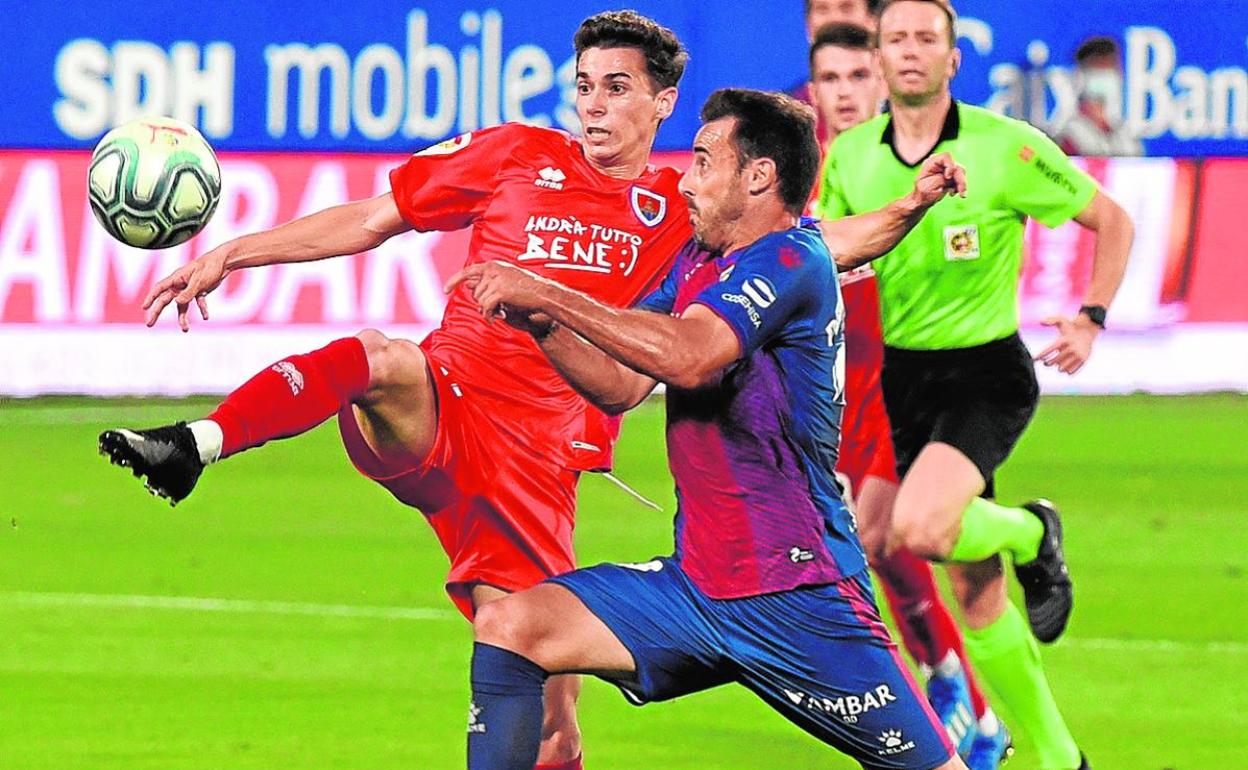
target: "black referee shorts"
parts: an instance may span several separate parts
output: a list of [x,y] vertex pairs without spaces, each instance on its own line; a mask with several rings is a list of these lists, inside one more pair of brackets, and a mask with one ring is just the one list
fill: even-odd
[[1039,393],[1032,357],[1017,334],[975,347],[949,350],[913,350],[885,347],[882,380],[884,399],[891,426],[899,477],[903,477],[926,444],[939,441],[954,446],[974,463],[987,483],[983,497],[994,497],[994,473],[1010,453],[1036,410]]

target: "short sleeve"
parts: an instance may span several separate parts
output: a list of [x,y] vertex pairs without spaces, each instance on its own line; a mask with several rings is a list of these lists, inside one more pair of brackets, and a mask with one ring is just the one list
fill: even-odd
[[1050,139],[1039,131],[1029,126],[1019,125],[1011,145],[1006,152],[1005,198],[1008,205],[1020,213],[1035,219],[1048,227],[1056,227],[1075,217],[1085,209],[1096,193],[1097,185],[1093,179],[1075,166],[1069,157]]
[[699,247],[694,239],[690,238],[677,253],[668,272],[656,288],[637,302],[633,307],[669,315],[674,309],[680,284],[680,274],[690,266],[706,260],[709,256],[706,251]]
[[838,174],[834,141],[826,156],[822,169],[819,196],[812,213],[821,219],[830,220],[838,219],[850,213],[849,207],[844,195],[844,190]]
[[730,325],[741,343],[743,355],[749,355],[782,334],[787,324],[795,315],[820,300],[820,287],[826,287],[832,261],[819,240],[817,248],[803,241],[787,237],[767,239],[749,248],[736,263],[727,277],[705,289],[694,301],[707,306]]
[[635,308],[645,310],[667,314],[671,313],[675,305],[677,290],[677,265],[673,267],[655,289],[636,303]]
[[510,123],[464,134],[424,149],[390,172],[391,189],[401,217],[419,231],[449,231],[467,227],[483,212],[495,188],[499,169],[509,161],[520,141],[521,127]]

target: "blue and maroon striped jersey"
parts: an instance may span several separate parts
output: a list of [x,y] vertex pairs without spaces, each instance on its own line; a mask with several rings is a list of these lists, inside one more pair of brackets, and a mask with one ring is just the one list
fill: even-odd
[[676,557],[700,589],[713,598],[734,598],[832,582],[865,569],[865,557],[833,473],[838,453],[843,371],[842,309],[835,267],[815,225],[809,224],[770,234],[736,252],[717,258],[691,242],[682,249],[669,275],[638,307],[679,315],[694,302],[705,305],[726,321],[740,340],[742,354],[717,383],[694,390],[667,388],[667,443],[678,503],[675,523]]

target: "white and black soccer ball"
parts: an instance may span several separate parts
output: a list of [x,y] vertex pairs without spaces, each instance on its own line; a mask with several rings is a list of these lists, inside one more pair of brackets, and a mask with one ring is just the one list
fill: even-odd
[[221,183],[220,168],[214,152],[202,135],[191,125],[164,116],[136,119],[117,127],[103,136],[93,152],[88,174],[89,201],[95,217],[110,235],[128,245],[149,249],[167,248],[184,242],[199,232],[212,216],[220,197]]

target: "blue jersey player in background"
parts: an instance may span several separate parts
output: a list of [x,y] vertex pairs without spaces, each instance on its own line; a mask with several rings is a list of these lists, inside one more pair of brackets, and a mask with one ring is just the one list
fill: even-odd
[[820,163],[812,112],[787,96],[732,89],[714,93],[704,106],[691,167],[681,182],[696,236],[658,289],[632,310],[616,310],[512,265],[490,263],[468,267],[452,280],[470,285],[483,313],[529,330],[570,383],[605,410],[622,411],[642,401],[659,380],[667,383],[667,443],[678,502],[675,555],[641,564],[605,564],[569,573],[481,608],[476,620],[467,765],[473,770],[530,769],[541,737],[543,683],[552,673],[591,672],[617,684],[636,702],[664,700],[734,681],[748,688],[794,723],[870,768],[964,768],[936,717],[904,667],[877,611],[853,522],[832,476],[839,440],[842,311],[834,264],[815,226],[798,222]]

